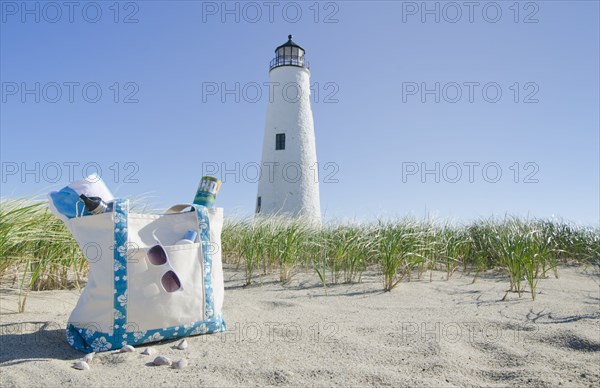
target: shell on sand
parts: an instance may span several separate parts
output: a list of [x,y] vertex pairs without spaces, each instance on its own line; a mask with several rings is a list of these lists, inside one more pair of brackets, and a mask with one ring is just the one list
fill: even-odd
[[162,356],[158,356],[154,359],[153,364],[158,366],[167,365],[171,365],[172,363],[172,362],[169,358]]
[[151,355],[155,353],[156,353],[156,351],[155,349],[151,347],[147,347],[142,353],[142,354],[147,355]]
[[86,354],[84,357],[82,357],[81,361],[83,361],[89,364],[91,363],[95,355],[95,352],[94,352]]
[[90,370],[90,367],[88,363],[84,361],[78,361],[73,364],[73,368],[80,370]]
[[185,339],[183,340],[177,345],[177,349],[182,350],[186,349],[188,346],[188,344],[186,340]]
[[133,346],[129,345],[124,345],[120,350],[120,352],[134,352],[135,350],[135,348]]
[[181,359],[173,364],[172,367],[174,369],[181,369],[185,368],[188,364],[187,360],[185,359]]

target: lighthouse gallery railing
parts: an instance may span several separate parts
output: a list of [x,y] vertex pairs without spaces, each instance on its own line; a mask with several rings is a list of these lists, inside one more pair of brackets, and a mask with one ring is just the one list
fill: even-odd
[[294,66],[310,68],[309,62],[305,60],[304,56],[296,56],[290,55],[292,56],[278,56],[271,60],[270,65],[270,70],[277,67],[282,66]]

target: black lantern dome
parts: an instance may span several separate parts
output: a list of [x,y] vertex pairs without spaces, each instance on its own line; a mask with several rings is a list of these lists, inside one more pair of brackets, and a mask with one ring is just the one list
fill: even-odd
[[288,41],[275,49],[276,57],[270,62],[270,70],[277,67],[284,66],[292,66],[309,68],[309,65],[304,56],[306,51],[299,45],[292,41],[293,36],[288,34]]

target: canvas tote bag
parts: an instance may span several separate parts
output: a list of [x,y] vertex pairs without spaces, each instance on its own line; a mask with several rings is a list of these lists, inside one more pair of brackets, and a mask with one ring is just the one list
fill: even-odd
[[[226,329],[222,314],[224,288],[221,258],[221,234],[223,223],[223,208],[209,208],[199,205],[178,205],[171,208],[164,214],[138,214],[129,212],[128,200],[116,199],[111,213],[73,218],[66,221],[66,225],[78,243],[89,264],[88,281],[68,321],[66,333],[68,343],[73,347],[84,352],[97,352],[118,349],[126,345],[135,345],[199,334],[218,332]],[[148,250],[157,244],[157,238],[167,255],[168,261],[163,265],[152,264],[148,258]],[[169,271],[173,271],[179,280],[181,287],[175,291],[165,289],[161,282],[162,277]],[[199,242],[192,244],[173,245],[189,230],[197,231]]]

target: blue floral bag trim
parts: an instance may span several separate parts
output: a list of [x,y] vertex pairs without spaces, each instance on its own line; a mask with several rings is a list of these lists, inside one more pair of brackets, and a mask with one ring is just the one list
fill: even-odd
[[226,330],[226,326],[221,314],[215,315],[212,282],[212,263],[210,233],[210,226],[207,208],[200,205],[195,205],[199,226],[202,249],[205,302],[204,320],[189,323],[177,326],[144,331],[128,330],[127,321],[127,272],[128,214],[129,210],[128,201],[121,199],[116,199],[114,207],[114,237],[115,243],[113,255],[114,259],[114,322],[112,335],[101,331],[94,323],[86,324],[68,323],[66,331],[67,342],[74,348],[87,353],[112,350],[121,348],[126,345],[136,345],[194,335],[207,334]]
[[[129,208],[129,202],[122,199],[117,199],[114,204],[113,210],[114,214],[114,238],[115,242],[113,250],[114,266],[114,312],[113,337],[116,339],[125,332],[125,326],[127,322],[127,292],[128,288],[127,279],[128,218]],[[124,342],[123,346],[128,344]]]

